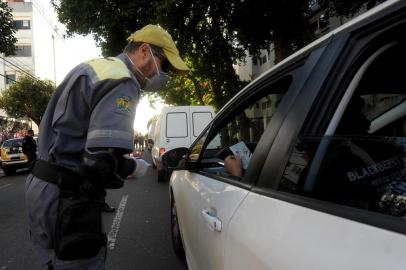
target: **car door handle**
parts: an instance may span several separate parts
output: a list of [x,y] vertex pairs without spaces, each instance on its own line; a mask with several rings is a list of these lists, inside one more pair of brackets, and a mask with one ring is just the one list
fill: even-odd
[[201,213],[205,221],[208,225],[211,230],[221,232],[222,230],[222,223],[220,219],[214,215],[212,210],[210,209],[203,209]]

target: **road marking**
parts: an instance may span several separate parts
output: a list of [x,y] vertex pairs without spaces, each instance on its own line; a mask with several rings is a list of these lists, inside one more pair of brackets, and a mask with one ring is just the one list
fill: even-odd
[[107,245],[110,250],[114,250],[117,241],[117,237],[121,221],[127,201],[128,197],[128,195],[124,195],[121,200],[121,201],[117,210],[117,212],[112,224],[111,229],[108,235],[108,241]]
[[0,186],[0,190],[1,189],[12,185],[10,184],[6,184],[2,186]]

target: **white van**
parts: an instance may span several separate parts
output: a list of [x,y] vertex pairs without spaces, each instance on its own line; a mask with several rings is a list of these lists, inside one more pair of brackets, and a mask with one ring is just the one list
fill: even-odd
[[158,170],[158,181],[162,181],[170,178],[170,173],[166,172],[161,162],[161,157],[166,151],[180,147],[189,147],[195,140],[203,130],[211,121],[214,118],[215,114],[212,106],[176,106],[174,107],[164,107],[159,115],[158,115],[154,130],[152,153],[152,158],[154,165]]

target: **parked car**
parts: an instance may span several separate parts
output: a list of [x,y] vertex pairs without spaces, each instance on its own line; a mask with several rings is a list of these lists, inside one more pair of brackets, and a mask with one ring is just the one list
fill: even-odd
[[167,151],[182,146],[190,146],[197,137],[202,131],[212,120],[215,114],[212,106],[176,106],[172,107],[164,107],[158,116],[153,131],[154,129],[153,145],[151,153],[154,166],[158,171],[158,181],[163,181],[169,179],[171,171],[166,170],[162,165],[161,156]]
[[[211,123],[190,147],[179,148],[166,152],[162,157],[163,164],[173,171],[170,181],[172,240],[175,252],[181,256],[184,250],[189,268],[195,270],[225,269],[229,270],[248,269],[331,270],[354,269],[406,269],[406,152],[406,79],[404,65],[406,61],[406,1],[387,1],[309,45],[277,65],[243,89],[223,107]],[[232,175],[224,166],[225,158],[238,152],[247,159],[242,164],[243,176]]]
[[1,160],[1,167],[5,175],[10,175],[16,172],[17,169],[26,168],[28,167],[28,160],[26,155],[22,151],[22,146],[23,138],[15,138],[13,139],[5,140],[2,144],[0,149],[1,153],[0,162]]

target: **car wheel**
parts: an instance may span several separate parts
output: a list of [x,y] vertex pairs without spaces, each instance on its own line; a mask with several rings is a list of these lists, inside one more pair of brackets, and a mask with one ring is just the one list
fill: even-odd
[[172,194],[171,207],[171,233],[172,245],[175,253],[178,257],[183,259],[185,255],[180,231],[179,227],[177,214],[175,202],[173,199],[173,195]]
[[8,176],[9,175],[11,175],[15,173],[16,171],[15,169],[11,168],[3,168],[3,170],[4,174]]

